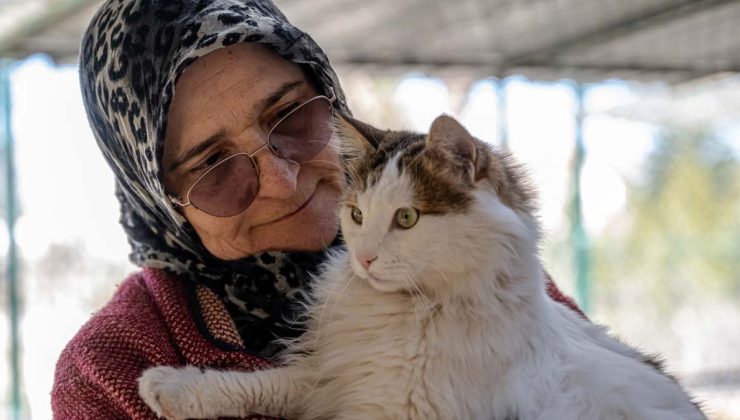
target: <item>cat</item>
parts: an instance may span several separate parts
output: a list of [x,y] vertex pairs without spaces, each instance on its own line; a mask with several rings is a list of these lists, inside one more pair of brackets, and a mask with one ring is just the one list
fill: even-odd
[[306,334],[288,343],[280,368],[248,373],[207,369],[162,367],[149,368],[139,380],[140,396],[157,414],[176,419],[261,414],[293,419],[479,419],[492,420],[705,419],[700,409],[672,377],[662,372],[658,364],[607,334],[605,329],[546,296],[544,270],[537,254],[541,235],[536,215],[535,192],[520,166],[508,154],[474,138],[457,120],[443,114],[432,123],[428,135],[379,130],[349,117],[337,117],[333,141],[340,142],[347,181],[339,216],[346,248],[331,254],[315,280],[305,315]]

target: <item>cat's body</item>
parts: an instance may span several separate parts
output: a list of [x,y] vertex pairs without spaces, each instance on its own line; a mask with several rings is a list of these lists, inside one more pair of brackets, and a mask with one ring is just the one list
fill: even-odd
[[[582,419],[700,419],[704,417],[675,381],[645,361],[640,353],[608,336],[604,330],[546,296],[543,270],[538,257],[539,232],[529,193],[508,158],[491,153],[481,143],[459,137],[470,136],[450,118],[434,125],[424,148],[417,137],[376,150],[357,145],[347,169],[352,177],[341,218],[348,249],[333,254],[316,282],[308,309],[306,334],[290,344],[283,368],[253,373],[202,371],[195,369],[154,368],[141,379],[141,395],[157,412],[174,418],[240,416],[252,412],[294,418],[319,419],[517,419],[521,420]],[[379,134],[358,123],[344,127],[344,136],[372,139]],[[416,214],[402,209],[420,209]]]

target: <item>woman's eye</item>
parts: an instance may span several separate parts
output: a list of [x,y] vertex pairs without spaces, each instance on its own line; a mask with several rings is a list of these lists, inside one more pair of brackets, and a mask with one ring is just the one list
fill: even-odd
[[278,121],[282,119],[299,106],[299,102],[294,102],[278,111],[276,114],[276,121]]
[[201,172],[210,168],[218,163],[222,160],[224,156],[224,152],[215,152],[207,156],[205,160],[204,160],[193,168],[193,172]]
[[401,208],[396,211],[396,222],[401,228],[408,229],[412,227],[417,223],[419,216],[419,211],[413,208],[408,207],[406,208]]
[[216,164],[219,160],[221,155],[220,153],[216,153],[217,154],[210,155],[206,160],[204,163],[206,166],[211,166]]

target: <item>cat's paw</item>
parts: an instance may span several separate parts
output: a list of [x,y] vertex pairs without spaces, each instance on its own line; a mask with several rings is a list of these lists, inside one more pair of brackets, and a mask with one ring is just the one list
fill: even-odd
[[158,416],[175,420],[206,417],[203,412],[203,407],[198,385],[199,380],[204,375],[200,369],[191,366],[180,368],[161,366],[146,370],[138,380],[139,394],[143,400]]

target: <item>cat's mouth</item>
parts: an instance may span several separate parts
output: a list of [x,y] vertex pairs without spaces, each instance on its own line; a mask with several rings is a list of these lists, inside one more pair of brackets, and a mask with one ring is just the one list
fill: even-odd
[[367,271],[365,271],[364,276],[366,280],[369,280],[374,282],[381,283],[385,282],[385,280],[379,278],[371,274]]
[[405,290],[403,286],[397,282],[392,280],[384,279],[371,274],[365,270],[364,276],[362,275],[374,289],[383,292],[397,292]]
[[412,297],[427,296],[425,292],[420,288],[409,288],[405,285],[396,281],[390,280],[384,280],[378,277],[365,273],[364,278],[370,285],[374,289],[383,293],[394,294],[399,294]]
[[374,275],[370,274],[368,270],[364,270],[364,272],[358,275],[368,281],[372,284],[376,283],[377,284],[387,283],[387,281],[380,278]]

